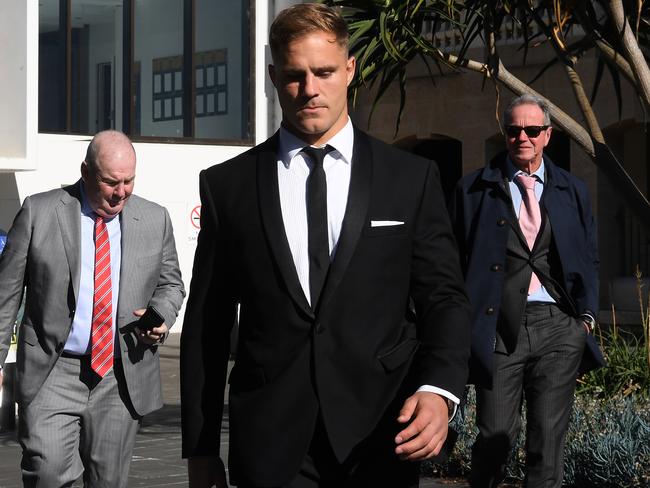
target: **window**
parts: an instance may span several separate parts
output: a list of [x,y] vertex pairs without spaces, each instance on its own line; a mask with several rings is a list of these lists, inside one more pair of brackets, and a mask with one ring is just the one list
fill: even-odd
[[234,144],[253,144],[253,126],[251,73],[252,0],[39,0],[39,131],[90,135],[107,128],[122,130],[136,140],[199,139]]
[[155,122],[167,120],[182,120],[182,98],[183,94],[182,77],[182,58],[180,56],[169,58],[154,59],[152,71],[153,74],[152,119]]
[[204,117],[216,115],[224,115],[228,113],[227,65],[227,52],[225,49],[202,53],[197,53],[195,64],[195,95],[196,117]]

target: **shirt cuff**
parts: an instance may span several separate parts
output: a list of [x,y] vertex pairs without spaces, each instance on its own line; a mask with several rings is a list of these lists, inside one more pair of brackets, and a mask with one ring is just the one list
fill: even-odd
[[579,318],[583,320],[587,325],[588,323],[589,332],[592,333],[594,332],[596,324],[596,320],[594,316],[590,313],[589,312],[585,312],[580,315]]
[[430,385],[423,385],[416,391],[421,393],[421,391],[434,393],[444,397],[447,401],[449,411],[448,416],[448,422],[451,422],[454,418],[457,412],[460,403],[460,399],[451,393],[446,390]]
[[587,318],[592,321],[595,322],[596,322],[596,320],[592,313],[588,312],[585,312],[580,315],[580,318]]

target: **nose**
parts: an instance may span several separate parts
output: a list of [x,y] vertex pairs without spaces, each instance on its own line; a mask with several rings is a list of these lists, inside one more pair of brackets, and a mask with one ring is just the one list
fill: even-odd
[[517,140],[523,142],[528,140],[528,137],[525,131],[523,129],[519,131],[519,133],[516,138]]
[[303,85],[303,91],[304,95],[311,98],[318,94],[317,77],[310,73],[308,73],[305,77]]
[[126,195],[126,193],[125,184],[122,182],[120,183],[114,187],[114,196],[120,199],[123,199]]

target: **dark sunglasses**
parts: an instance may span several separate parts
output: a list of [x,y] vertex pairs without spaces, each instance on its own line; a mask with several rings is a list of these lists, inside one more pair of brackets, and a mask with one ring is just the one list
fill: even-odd
[[508,125],[505,129],[506,133],[509,137],[515,138],[519,136],[522,130],[524,131],[529,138],[535,138],[539,136],[542,131],[546,130],[549,126],[544,125],[542,126],[526,126],[524,127],[512,125]]

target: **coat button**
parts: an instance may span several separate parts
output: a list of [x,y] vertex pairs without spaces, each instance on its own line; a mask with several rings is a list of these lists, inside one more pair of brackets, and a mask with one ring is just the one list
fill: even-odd
[[519,290],[521,294],[523,294],[527,293],[527,289],[522,287],[523,288],[519,288],[521,289]]
[[500,271],[502,269],[501,265],[497,264],[493,264],[490,269],[495,272],[498,271]]
[[315,324],[315,332],[318,334],[322,334],[325,330],[325,328],[320,322]]
[[493,307],[489,307],[488,309],[487,307],[486,313],[487,315],[491,315],[494,314],[494,310],[495,311]]
[[502,218],[501,218],[497,220],[497,225],[501,227],[503,227],[506,223],[506,219]]

